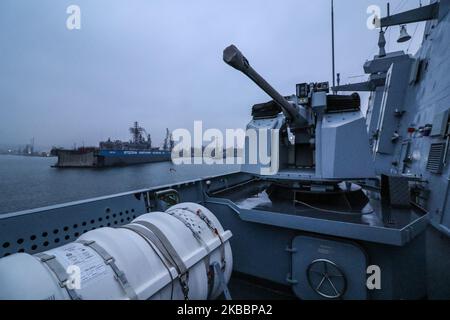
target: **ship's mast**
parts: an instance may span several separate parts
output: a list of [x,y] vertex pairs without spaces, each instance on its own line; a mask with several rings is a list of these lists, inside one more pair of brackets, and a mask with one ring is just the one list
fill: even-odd
[[144,138],[143,134],[146,133],[145,129],[139,126],[138,122],[136,120],[134,123],[134,126],[129,129],[131,134],[132,134],[132,143],[138,144],[143,142]]
[[170,132],[168,128],[166,128],[166,135],[164,141],[163,150],[167,150],[166,151],[170,149],[171,136]]
[[331,0],[331,21],[332,45],[332,78],[333,88],[334,88],[336,84],[335,81],[335,53],[334,26],[334,0]]

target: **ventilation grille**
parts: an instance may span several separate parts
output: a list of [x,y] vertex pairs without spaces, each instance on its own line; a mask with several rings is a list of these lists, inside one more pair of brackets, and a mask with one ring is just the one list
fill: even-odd
[[429,158],[428,156],[427,171],[428,171],[435,174],[441,174],[443,169],[443,160],[444,156],[445,144],[441,143],[437,143],[439,144],[432,144],[430,149]]
[[0,245],[0,258],[19,252],[20,253],[24,252],[32,254],[52,249],[76,240],[81,235],[97,228],[110,227],[118,227],[131,222],[138,215],[133,208],[117,212],[111,212],[111,209],[107,208],[96,217],[92,217],[92,212],[87,211],[91,216],[91,218],[79,216],[74,218],[75,220],[66,221],[64,224],[55,224],[51,229],[45,229],[40,232],[35,232],[25,233],[25,231],[16,238],[6,239],[0,231],[1,238]]

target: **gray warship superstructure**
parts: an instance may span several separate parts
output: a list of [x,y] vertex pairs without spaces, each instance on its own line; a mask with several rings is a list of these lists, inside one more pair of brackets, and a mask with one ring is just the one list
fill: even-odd
[[[412,10],[380,19],[380,53],[363,65],[368,81],[329,88],[328,83],[300,83],[294,95],[287,97],[281,95],[253,69],[249,61],[234,45],[225,49],[223,58],[226,63],[245,74],[274,100],[253,106],[252,119],[247,128],[256,131],[257,141],[265,136],[271,162],[267,165],[256,164],[248,159],[251,155],[251,136],[247,136],[245,147],[246,163],[239,172],[73,203],[0,216],[1,253],[0,266],[0,298],[78,298],[89,297],[126,299],[216,297],[219,291],[226,298],[246,298],[355,299],[450,299],[450,220],[448,151],[450,143],[450,75],[450,29],[450,0],[441,0]],[[90,254],[101,258],[97,268],[108,265],[122,295],[101,292],[99,279],[95,288],[70,288],[61,266],[64,259],[55,248],[70,248],[75,253],[74,240]],[[132,246],[125,246],[122,251],[113,248],[123,245],[111,235],[132,237],[133,231],[145,239],[165,261],[170,279],[153,291],[146,291],[134,273],[141,272],[151,278],[157,278],[157,272],[149,269],[135,271],[121,252],[132,251]],[[416,55],[385,51],[384,31],[389,27],[401,26],[426,20],[423,43]],[[27,273],[19,266],[18,261],[31,264],[56,285],[42,293],[30,284]],[[185,236],[202,248],[185,258],[169,226],[157,224],[158,219],[165,219],[181,230],[179,237]],[[367,117],[360,110],[360,96],[355,92],[371,92]],[[153,295],[172,283],[172,295]],[[209,285],[203,295],[197,293],[201,281]],[[199,268],[197,273],[187,271],[193,264]],[[234,274],[228,283],[231,264]],[[202,260],[193,259],[203,251]],[[96,277],[91,273],[82,279]]]

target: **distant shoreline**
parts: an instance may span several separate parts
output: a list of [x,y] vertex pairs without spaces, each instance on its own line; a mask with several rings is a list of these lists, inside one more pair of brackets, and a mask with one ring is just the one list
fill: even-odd
[[4,153],[0,153],[0,156],[12,156],[16,157],[33,158],[55,158],[55,156],[50,155],[46,156],[38,155],[26,155],[16,154]]

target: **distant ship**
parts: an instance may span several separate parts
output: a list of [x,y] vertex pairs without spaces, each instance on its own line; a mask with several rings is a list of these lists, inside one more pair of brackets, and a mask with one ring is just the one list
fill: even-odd
[[119,140],[113,141],[110,139],[100,142],[98,147],[85,147],[75,148],[71,150],[65,149],[54,148],[51,153],[59,158],[54,167],[61,168],[81,168],[123,166],[136,164],[157,162],[170,161],[171,157],[171,151],[173,147],[173,141],[170,133],[167,128],[163,148],[153,147],[151,137],[144,128],[140,127],[138,122],[135,122],[133,126],[129,129],[133,138],[128,142],[124,142]]

